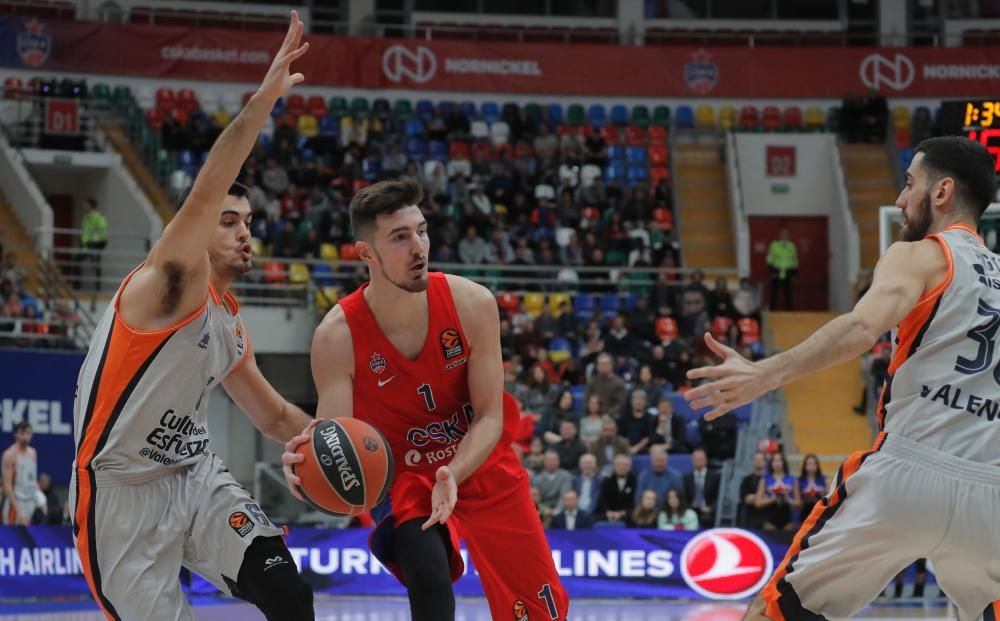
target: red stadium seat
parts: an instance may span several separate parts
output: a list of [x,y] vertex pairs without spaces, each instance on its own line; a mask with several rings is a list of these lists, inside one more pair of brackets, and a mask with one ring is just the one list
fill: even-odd
[[449,159],[457,159],[459,155],[463,156],[466,160],[470,158],[470,151],[469,147],[465,142],[459,141],[452,141],[449,146]]
[[152,108],[146,111],[146,120],[147,126],[151,129],[158,130],[162,127],[165,117],[164,111],[158,108]]
[[672,213],[669,209],[660,207],[653,210],[653,218],[655,226],[661,231],[668,232],[673,229],[673,217]]
[[655,323],[655,332],[658,339],[664,343],[669,343],[679,337],[679,331],[676,320],[670,317],[659,317]]
[[670,178],[669,169],[665,166],[657,166],[650,169],[649,174],[651,186],[655,187],[659,184],[661,180],[666,180],[669,184]]
[[14,99],[22,97],[24,93],[24,88],[20,79],[16,77],[12,76],[4,79],[4,97],[11,99]]
[[621,133],[618,127],[609,124],[602,127],[600,132],[601,136],[608,145],[619,145],[621,142]]
[[187,125],[189,117],[189,113],[185,110],[179,108],[175,108],[172,112],[173,117],[179,124],[183,126]]
[[321,96],[313,95],[308,98],[306,106],[307,112],[318,119],[327,115],[327,105],[325,99]]
[[190,114],[199,108],[199,103],[194,91],[188,88],[184,88],[179,90],[176,95],[176,105],[181,109]]
[[743,318],[736,321],[742,335],[742,341],[741,345],[745,346],[753,344],[760,343],[760,326],[758,321],[753,318]]
[[565,124],[560,124],[557,128],[557,135],[561,136],[574,133],[575,127],[571,125],[563,123]]
[[599,210],[594,207],[584,207],[581,211],[581,217],[585,219],[592,220],[599,220],[601,215]]
[[285,100],[285,107],[288,112],[297,116],[302,114],[306,111],[305,101],[302,95],[297,93],[290,93]]
[[371,185],[369,181],[362,179],[357,179],[353,181],[352,188],[352,195],[355,194],[362,189]]
[[720,341],[725,338],[730,328],[735,322],[732,318],[724,316],[718,316],[713,319],[711,326],[711,332],[714,338]]
[[753,106],[745,106],[740,110],[739,125],[740,129],[745,130],[755,130],[760,128],[760,121],[759,112],[757,108]]
[[658,125],[651,125],[648,129],[648,136],[650,144],[654,143],[665,144],[667,140],[666,128]]
[[534,155],[533,147],[529,143],[525,142],[519,142],[515,148],[515,156],[518,158],[532,158]]
[[803,113],[801,108],[797,106],[790,106],[784,110],[783,117],[783,124],[786,130],[801,130],[803,127]]
[[156,107],[166,112],[173,110],[176,106],[176,102],[174,93],[171,89],[165,88],[161,88],[156,91],[155,98],[155,107]]
[[509,313],[514,313],[519,309],[520,303],[520,298],[517,294],[510,292],[504,292],[497,296],[497,302],[499,308],[508,312]]
[[284,264],[272,261],[264,263],[263,268],[263,281],[270,284],[287,284],[288,278]]
[[494,146],[493,157],[495,159],[512,159],[514,151],[511,145],[506,143],[501,143]]
[[358,256],[354,243],[342,243],[339,249],[339,259],[346,261],[354,261],[358,260]]
[[486,142],[476,142],[472,144],[471,151],[474,157],[481,152],[485,158],[488,159],[492,157],[491,148],[490,144]]
[[772,106],[768,106],[764,108],[763,113],[762,123],[764,131],[776,131],[781,129],[781,124],[782,122],[780,110],[776,107]]
[[627,146],[644,146],[646,142],[646,135],[641,127],[634,125],[630,125],[625,128],[625,140]]
[[648,150],[648,158],[651,166],[658,167],[667,165],[668,161],[668,152],[665,145],[651,145]]

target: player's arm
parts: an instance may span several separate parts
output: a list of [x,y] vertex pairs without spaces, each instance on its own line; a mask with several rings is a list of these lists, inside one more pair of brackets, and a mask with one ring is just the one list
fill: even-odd
[[218,137],[181,208],[165,229],[160,239],[151,250],[142,267],[132,278],[123,295],[129,320],[141,327],[156,319],[184,317],[202,304],[208,287],[209,269],[207,250],[220,218],[224,198],[253,146],[278,98],[288,91],[290,87],[304,79],[301,74],[288,75],[290,63],[305,53],[309,43],[299,45],[304,27],[296,12],[292,11],[291,23],[283,43],[262,83],[243,109]]
[[283,398],[264,377],[258,367],[253,352],[248,352],[248,358],[227,376],[223,382],[225,390],[233,400],[247,415],[256,428],[263,434],[276,442],[283,443],[297,435],[311,422],[311,418],[303,411]]
[[295,450],[302,443],[308,441],[310,428],[320,420],[353,415],[353,341],[342,309],[339,305],[333,307],[315,331],[311,351],[311,363],[312,373],[318,396],[316,419],[301,428],[299,433],[286,442],[282,460],[285,478],[293,495],[302,500],[296,490],[302,480],[292,472],[292,465],[303,462],[304,457]]
[[851,311],[828,322],[800,344],[787,351],[756,363],[747,361],[732,349],[719,343],[706,333],[705,339],[710,348],[724,360],[721,365],[690,370],[687,376],[692,379],[708,378],[715,380],[688,391],[685,395],[695,409],[715,406],[704,418],[711,420],[772,390],[822,370],[855,358],[868,351],[881,336],[902,321],[918,303],[923,295],[943,282],[948,274],[948,261],[940,245],[934,239],[911,243],[901,242],[892,245],[876,266],[872,286]]
[[[468,380],[471,403],[474,414],[467,434],[461,441],[449,467],[458,485],[474,473],[494,449],[502,434],[504,421],[503,408],[503,375],[499,314],[495,297],[488,289],[465,279],[450,278],[463,327],[470,344],[470,351],[468,363]],[[461,283],[457,288],[456,281]]]

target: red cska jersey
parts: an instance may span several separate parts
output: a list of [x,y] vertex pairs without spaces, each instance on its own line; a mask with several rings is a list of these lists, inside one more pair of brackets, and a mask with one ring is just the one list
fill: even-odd
[[[446,276],[442,273],[430,273],[427,291],[429,322],[425,343],[416,359],[411,360],[398,351],[381,331],[363,295],[366,285],[340,301],[351,332],[354,351],[354,386],[353,415],[377,428],[385,437],[392,451],[396,474],[412,472],[432,478],[437,468],[450,462],[469,427],[473,414],[467,376],[470,347],[463,331]],[[480,470],[496,462],[502,450],[510,450],[512,430],[519,416],[516,405],[510,397],[504,396],[505,421],[503,437]]]

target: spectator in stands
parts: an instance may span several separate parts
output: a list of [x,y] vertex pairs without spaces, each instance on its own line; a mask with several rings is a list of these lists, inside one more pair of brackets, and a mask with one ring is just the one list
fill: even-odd
[[715,287],[709,294],[709,312],[712,316],[723,315],[730,316],[732,312],[733,302],[733,298],[728,288],[728,281],[724,278],[716,278]]
[[720,489],[720,478],[719,474],[708,469],[708,461],[706,453],[701,449],[695,449],[691,455],[692,471],[684,475],[683,479],[685,496],[690,501],[690,505],[698,514],[702,529],[714,526],[715,513],[714,509]]
[[739,288],[733,297],[733,307],[738,317],[759,317],[760,304],[757,287],[751,282],[749,278],[741,278]]
[[559,143],[557,137],[551,134],[548,127],[544,124],[539,124],[533,143],[535,154],[541,161],[553,160],[557,156]]
[[560,424],[559,441],[549,446],[559,454],[559,465],[561,469],[568,471],[572,473],[578,466],[579,458],[588,451],[578,437],[577,425],[572,420],[565,420]]
[[9,279],[5,278],[0,281],[0,299],[3,305],[3,311],[6,317],[18,317],[22,314],[23,310],[20,296],[16,294],[12,283]]
[[778,310],[778,298],[779,290],[783,293],[785,302],[785,310],[793,310],[792,282],[798,272],[798,257],[796,245],[790,238],[788,228],[783,226],[780,230],[779,238],[771,242],[768,248],[766,260],[770,277],[770,310]]
[[679,472],[669,467],[667,452],[661,448],[652,448],[650,452],[650,468],[641,472],[638,476],[636,491],[638,501],[640,493],[651,489],[656,495],[658,503],[662,504],[666,496],[667,489],[683,490],[683,481]]
[[535,328],[545,339],[549,340],[562,335],[559,331],[558,320],[553,314],[549,304],[544,304],[539,315],[535,320]]
[[540,473],[543,467],[544,455],[544,443],[541,437],[536,436],[531,439],[528,452],[522,456],[522,465],[533,475]]
[[585,395],[586,400],[593,394],[599,395],[606,412],[616,416],[623,411],[627,395],[626,383],[613,372],[613,357],[609,354],[603,353],[597,356],[596,365],[596,371],[587,384]]
[[86,203],[86,212],[82,220],[80,240],[83,251],[83,257],[84,263],[91,263],[95,271],[95,289],[99,290],[101,286],[102,271],[101,266],[101,254],[107,245],[108,237],[108,222],[104,215],[99,212],[97,201],[93,198],[87,198]]
[[561,507],[562,494],[572,486],[572,476],[570,472],[560,467],[560,454],[555,450],[550,448],[544,452],[542,470],[532,477],[532,485],[540,490],[542,503],[558,511]]
[[828,492],[828,487],[826,478],[822,472],[818,457],[814,454],[808,454],[804,458],[798,484],[801,501],[800,519],[804,520],[812,512],[813,508]]
[[38,524],[61,525],[63,522],[63,508],[58,496],[52,485],[50,476],[46,473],[40,473],[38,477],[38,486],[41,494],[45,502],[39,504],[31,523]]
[[740,505],[738,509],[738,524],[745,528],[758,529],[762,528],[766,516],[764,512],[756,507],[757,492],[761,481],[766,474],[767,460],[766,454],[760,450],[753,454],[752,471],[741,479],[740,488]]
[[553,508],[542,501],[541,492],[538,487],[532,486],[530,489],[530,496],[544,528],[549,528],[551,523],[554,512]]
[[671,453],[680,453],[687,452],[689,448],[686,439],[686,424],[684,418],[674,412],[673,402],[669,396],[662,396],[657,402],[650,453],[652,454],[654,449],[658,448]]
[[525,405],[529,410],[539,413],[547,413],[556,405],[560,395],[559,387],[551,382],[544,368],[540,364],[535,364],[530,368],[528,380],[526,384],[527,388],[523,398]]
[[648,402],[645,392],[641,390],[635,390],[631,396],[629,409],[620,416],[618,422],[618,432],[628,442],[630,447],[629,451],[631,455],[647,453],[654,437],[655,419],[648,413]]
[[886,131],[888,126],[889,112],[886,98],[879,93],[877,89],[870,88],[867,97],[863,102],[860,120],[860,129],[865,141],[878,144],[884,142],[886,138]]
[[682,294],[682,313],[678,323],[682,339],[690,343],[702,335],[705,327],[709,322],[709,317],[706,311],[706,295],[696,288],[688,288]]
[[259,216],[255,214],[264,211],[267,200],[267,196],[263,188],[258,185],[254,174],[248,172],[244,175],[243,182],[247,189],[247,198],[254,213],[255,221]]
[[633,390],[643,390],[646,394],[648,403],[655,404],[659,402],[662,392],[663,381],[656,378],[653,374],[651,365],[647,364],[643,364],[639,366],[633,386]]
[[563,494],[562,501],[562,510],[553,517],[550,524],[550,528],[554,529],[569,530],[585,530],[593,528],[593,520],[588,514],[580,509],[578,503],[578,496],[576,490],[570,489]]
[[503,230],[498,228],[493,231],[490,242],[487,247],[486,258],[486,262],[496,265],[510,263],[514,257],[513,249]]
[[12,295],[20,295],[24,292],[25,270],[18,264],[17,255],[13,252],[7,252],[3,266],[0,270],[0,279],[8,282],[11,286]]
[[603,481],[595,514],[596,519],[612,522],[624,522],[626,518],[631,512],[635,504],[635,497],[636,477],[631,468],[632,460],[628,455],[620,454],[614,457],[612,474]]
[[689,507],[681,493],[674,489],[669,489],[667,493],[663,511],[660,515],[657,526],[660,530],[683,530],[688,531],[699,530],[699,519],[697,513]]
[[801,506],[800,493],[796,479],[788,472],[786,459],[781,452],[777,452],[770,456],[770,466],[768,474],[759,482],[756,500],[756,507],[765,512],[763,530],[793,530],[795,525],[792,519],[792,508],[797,508]]
[[562,423],[566,421],[575,422],[577,417],[574,405],[573,393],[567,389],[560,390],[558,386],[553,385],[554,390],[559,391],[555,403],[549,404],[542,414],[537,429],[537,434],[548,443],[555,443],[561,441],[560,430]]
[[648,297],[645,295],[640,295],[636,302],[635,307],[628,312],[628,321],[631,333],[637,338],[643,341],[650,342],[655,341],[655,328],[656,312],[650,306]]
[[583,249],[576,231],[570,233],[568,241],[566,245],[560,247],[560,262],[564,265],[583,265]]
[[572,485],[573,489],[577,494],[579,509],[588,515],[593,513],[597,506],[603,479],[597,469],[597,461],[593,453],[585,453],[580,456],[578,464],[579,472],[574,478]]
[[270,156],[266,161],[266,165],[261,175],[262,179],[261,183],[265,190],[272,192],[276,195],[281,195],[288,189],[289,183],[288,173],[284,167],[279,166],[277,160]]
[[934,123],[930,111],[927,107],[921,106],[915,109],[911,125],[911,134],[910,145],[918,145],[923,141],[932,137],[934,133]]
[[464,263],[469,264],[481,264],[485,262],[487,257],[488,246],[486,242],[479,236],[478,232],[474,226],[469,226],[466,231],[466,235],[459,243],[458,251],[460,260]]
[[472,167],[470,162],[463,151],[458,151],[449,161],[446,168],[448,178],[454,181],[461,176],[464,180],[472,177]]
[[600,436],[605,414],[599,395],[594,394],[585,399],[584,414],[579,423],[579,431],[581,440],[588,448],[592,450],[597,440]]
[[618,455],[631,455],[630,446],[627,440],[618,434],[618,426],[614,419],[606,416],[603,422],[601,435],[594,444],[593,451],[603,476],[609,476],[612,468],[613,459]]
[[400,150],[398,145],[394,143],[388,145],[385,155],[383,155],[381,165],[383,172],[395,172],[402,173],[406,166],[407,162],[407,158]]
[[299,241],[298,236],[295,230],[295,224],[293,220],[289,219],[284,219],[281,224],[282,228],[275,236],[273,245],[272,255],[278,258],[294,258],[298,255],[299,247]]
[[627,328],[626,317],[624,313],[621,313],[612,319],[604,338],[605,342],[605,351],[614,357],[634,355],[633,354],[637,344]]
[[661,512],[656,494],[653,490],[646,490],[640,494],[635,506],[627,520],[628,527],[633,528],[655,528],[660,520]]
[[738,428],[738,420],[736,415],[707,420],[699,416],[696,420],[702,441],[702,446],[712,464],[718,464],[735,456]]
[[447,136],[448,140],[453,141],[457,141],[466,140],[470,133],[470,122],[468,118],[462,111],[459,106],[452,106],[446,120]]
[[[567,339],[576,339],[579,327],[579,323],[570,301],[565,301],[560,304],[560,314],[557,321],[557,328],[558,334]],[[578,358],[573,358],[572,361],[579,363]]]

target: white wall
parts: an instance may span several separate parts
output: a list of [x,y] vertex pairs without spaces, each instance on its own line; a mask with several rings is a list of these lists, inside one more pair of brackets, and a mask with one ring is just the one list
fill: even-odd
[[10,146],[6,139],[0,136],[0,187],[21,224],[32,238],[39,250],[50,248],[52,244],[52,236],[50,232],[37,237],[36,230],[40,228],[47,229],[52,228],[53,212],[25,165],[22,153]]
[[[827,134],[754,134],[738,133],[736,137],[736,148],[739,159],[739,180],[746,216],[823,216],[828,218],[830,305],[835,310],[845,310],[850,301],[851,264],[856,266],[857,258],[852,259],[850,239],[854,224],[849,212],[845,216],[843,203],[844,191],[840,178],[835,171],[840,167],[834,136]],[[796,171],[793,177],[766,177],[766,147],[770,146],[794,146],[796,150]],[[774,185],[787,186],[787,192],[774,192]]]

